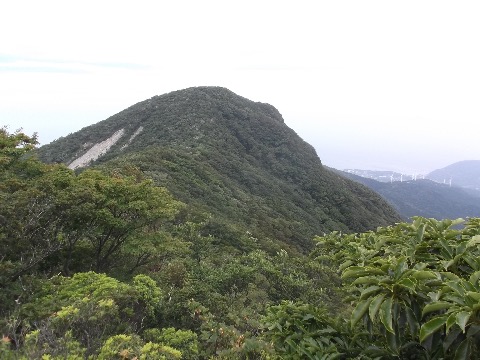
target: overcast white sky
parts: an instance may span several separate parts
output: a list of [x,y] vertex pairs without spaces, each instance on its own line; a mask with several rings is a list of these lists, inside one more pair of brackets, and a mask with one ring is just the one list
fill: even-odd
[[324,164],[340,169],[350,168],[392,170],[408,173],[425,173],[461,160],[480,159],[480,1],[365,0],[343,1],[249,1],[159,1],[26,1],[2,1],[0,11],[0,125],[8,125],[11,131],[21,127],[28,133],[38,132],[42,144],[102,120],[138,102],[154,96],[193,86],[223,86],[246,98],[272,104],[281,112],[287,125],[313,146]]

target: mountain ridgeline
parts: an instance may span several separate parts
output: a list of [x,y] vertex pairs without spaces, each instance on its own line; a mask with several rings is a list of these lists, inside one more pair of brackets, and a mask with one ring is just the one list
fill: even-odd
[[304,250],[310,248],[313,236],[336,230],[350,232],[358,232],[374,229],[378,226],[389,225],[402,220],[395,210],[378,195],[366,187],[343,177],[323,167],[314,149],[285,124],[279,111],[269,104],[253,102],[221,87],[194,87],[154,97],[134,105],[107,119],[41,147],[38,151],[40,158],[47,162],[60,162],[79,169],[93,166],[114,169],[134,165],[159,185],[167,188],[175,197],[188,205],[190,210],[210,214],[213,219],[211,233],[235,246],[235,233],[248,231],[258,238],[261,245],[270,244]]
[[480,160],[466,160],[464,161],[457,162],[441,169],[438,169],[428,174],[426,177],[434,181],[441,183],[453,184],[453,186],[474,190],[480,190]]
[[345,172],[331,169],[343,176],[362,184],[368,187],[385,198],[399,213],[406,220],[414,216],[420,216],[428,218],[443,219],[451,219],[473,217],[480,217],[480,204],[479,202],[480,192],[471,188],[452,186],[427,179],[385,182],[365,177],[359,176],[350,172]]

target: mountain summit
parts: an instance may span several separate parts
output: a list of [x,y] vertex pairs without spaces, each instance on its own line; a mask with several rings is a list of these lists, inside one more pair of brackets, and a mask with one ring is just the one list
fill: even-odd
[[323,167],[313,147],[304,141],[286,125],[279,111],[271,105],[252,101],[221,87],[194,87],[154,97],[136,104],[105,120],[39,148],[39,157],[48,162],[62,162],[75,169],[92,166],[120,167],[127,164],[136,166],[159,185],[167,187],[176,197],[194,208],[207,212],[217,219],[217,224],[228,224],[239,231],[248,231],[260,239],[270,239],[304,249],[310,247],[313,235],[335,230],[346,231],[363,231],[400,221],[400,217],[381,197],[364,186],[342,177]]

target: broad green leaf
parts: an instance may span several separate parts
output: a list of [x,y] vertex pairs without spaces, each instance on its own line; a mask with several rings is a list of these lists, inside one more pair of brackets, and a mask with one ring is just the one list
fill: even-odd
[[465,290],[461,283],[453,281],[449,281],[445,283],[449,288],[455,291],[458,295],[463,296],[465,295]]
[[468,291],[466,294],[467,296],[472,298],[474,300],[478,302],[480,302],[480,292],[478,292]]
[[441,315],[443,316],[438,316],[433,318],[424,324],[422,326],[420,330],[420,342],[426,341],[425,340],[425,339],[434,333],[442,327],[443,327],[447,320],[447,316],[445,315]]
[[452,250],[448,243],[443,239],[439,239],[437,243],[441,245],[441,247],[446,251],[442,252],[445,254],[446,253],[449,255],[445,258],[447,259],[451,259],[453,256]]
[[426,224],[422,224],[421,227],[420,225],[417,231],[417,242],[421,242],[423,240]]
[[365,272],[365,267],[354,266],[350,266],[352,267],[349,267],[343,272],[341,277],[342,279],[352,277],[358,277],[367,275]]
[[353,264],[353,261],[349,260],[346,261],[339,266],[339,271],[343,271],[346,268]]
[[443,345],[444,352],[446,353],[455,340],[456,340],[461,333],[461,329],[457,327],[456,327],[451,331],[449,333],[447,329],[447,335],[444,339],[443,342],[442,346]]
[[386,330],[392,333],[394,333],[392,322],[392,311],[393,297],[389,297],[381,304],[380,309],[380,319]]
[[370,296],[376,293],[379,292],[377,291],[383,289],[380,286],[374,285],[365,289],[361,292],[360,299],[361,300]]
[[426,314],[432,312],[445,309],[450,307],[453,305],[449,302],[446,302],[440,301],[438,302],[430,303],[425,306],[422,312],[422,317]]
[[416,282],[409,278],[405,278],[403,279],[397,283],[399,285],[406,288],[412,292],[413,293],[415,293],[416,287]]
[[468,360],[469,358],[469,339],[467,338],[461,342],[456,351],[455,354],[454,360]]
[[469,281],[465,281],[465,279],[462,283],[463,286],[467,292],[476,292],[477,290]]
[[395,268],[394,273],[394,278],[396,279],[400,278],[403,273],[408,269],[408,266],[404,257],[402,257]]
[[456,320],[456,312],[449,314],[447,321],[446,322],[446,333],[449,333],[450,329],[454,324],[455,326]]
[[383,278],[379,279],[379,284],[383,284],[388,286],[389,285],[393,285],[395,281],[390,278],[386,277],[381,277]]
[[454,260],[444,260],[440,261],[440,262],[442,266],[445,270],[448,270],[449,267],[454,264]]
[[422,270],[423,271],[418,271],[414,272],[411,276],[416,279],[418,280],[437,279],[437,275],[433,272],[432,271]]
[[471,315],[471,312],[470,312],[463,311],[456,314],[456,322],[462,330],[462,332],[466,333],[465,332],[465,328]]
[[375,277],[367,276],[363,276],[358,278],[351,283],[354,285],[362,285],[373,284],[377,284],[379,283],[379,279]]
[[458,219],[454,219],[451,223],[451,225],[452,227],[463,223],[466,221],[462,218],[456,218]]
[[472,324],[467,331],[467,335],[465,336],[469,337],[473,336],[480,332],[480,325],[476,324]]
[[357,305],[353,311],[351,317],[351,327],[353,328],[358,321],[364,316],[367,311],[372,300],[373,299],[368,299],[364,300],[361,300]]
[[312,314],[306,314],[302,319],[302,321],[310,320],[310,319],[314,318],[314,315]]
[[463,255],[462,260],[468,264],[473,270],[478,271],[480,268],[480,264],[479,257],[477,256],[472,256],[469,254],[464,254],[464,257]]
[[398,344],[397,346],[398,340],[396,334],[390,332],[386,332],[385,336],[387,341],[387,345],[390,350],[396,354],[398,354]]
[[442,278],[447,279],[445,280],[460,281],[460,277],[457,275],[450,272],[441,272]]
[[466,246],[469,247],[470,247],[480,244],[480,235],[476,235],[474,236],[467,242]]
[[341,277],[343,279],[354,277],[356,278],[361,276],[376,275],[382,275],[385,273],[379,269],[375,268],[368,267],[348,267],[343,273]]
[[372,322],[373,322],[375,318],[386,295],[385,293],[381,294],[378,294],[371,302],[369,306],[369,315]]
[[479,285],[478,282],[480,278],[480,271],[477,271],[470,275],[469,282],[475,286],[477,286]]
[[418,330],[419,324],[412,309],[409,307],[405,307],[405,313],[408,325],[409,325],[410,331],[412,335],[416,335]]
[[443,299],[454,303],[457,305],[464,306],[466,306],[465,299],[463,296],[457,296],[449,294],[443,296]]

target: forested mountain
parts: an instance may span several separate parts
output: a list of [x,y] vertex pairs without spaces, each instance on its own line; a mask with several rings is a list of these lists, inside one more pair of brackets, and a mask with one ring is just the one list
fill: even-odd
[[469,189],[480,190],[480,160],[467,160],[454,163],[441,169],[434,170],[425,177],[437,182],[451,184],[453,186]]
[[[99,359],[205,360],[210,359],[266,360],[289,359],[477,359],[480,355],[480,217],[465,222],[415,217],[411,223],[401,222],[358,234],[350,231],[396,219],[395,213],[371,190],[323,167],[315,152],[282,123],[280,114],[269,105],[253,103],[220,88],[197,88],[168,94],[137,105],[101,123],[55,142],[38,151],[50,164],[37,159],[36,137],[0,128],[0,306],[0,359]],[[164,99],[192,111],[170,113]],[[313,246],[309,246],[308,234],[331,227],[335,230],[311,239]],[[157,111],[165,115],[167,123],[155,115]]]
[[175,197],[192,207],[212,214],[218,223],[217,228],[225,228],[225,224],[250,231],[260,239],[269,239],[305,249],[310,248],[312,236],[333,230],[352,231],[364,231],[399,221],[399,216],[382,198],[365,187],[339,176],[323,167],[314,149],[285,124],[280,113],[271,105],[251,101],[221,87],[196,87],[157,96],[132,106],[107,119],[41,147],[38,152],[41,159],[51,163],[63,163],[78,169],[87,166],[99,166],[111,168],[134,165],[159,185],[166,187]]
[[339,174],[365,185],[382,196],[406,219],[416,216],[439,219],[457,218],[476,217],[480,217],[480,195],[477,191],[465,189],[435,182],[431,180],[421,179],[405,181],[382,182],[356,175],[351,173],[338,171]]

